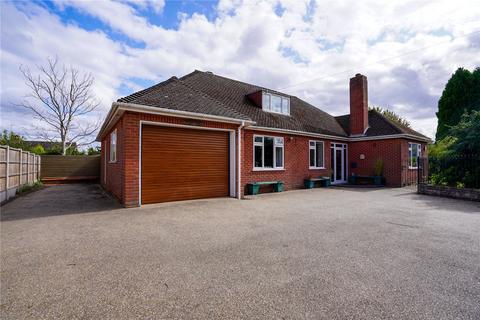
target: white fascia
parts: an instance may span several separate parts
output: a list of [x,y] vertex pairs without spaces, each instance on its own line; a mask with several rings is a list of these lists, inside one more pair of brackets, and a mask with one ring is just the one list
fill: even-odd
[[105,131],[107,131],[120,117],[125,111],[128,111],[144,113],[177,117],[212,121],[217,122],[229,123],[250,125],[255,122],[249,120],[226,117],[192,112],[175,110],[165,108],[141,105],[137,104],[117,102],[114,102],[98,135],[97,136],[97,141],[100,141]]

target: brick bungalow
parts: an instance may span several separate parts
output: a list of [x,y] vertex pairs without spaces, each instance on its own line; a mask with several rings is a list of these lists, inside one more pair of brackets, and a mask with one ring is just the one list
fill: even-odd
[[323,176],[329,176],[334,184],[346,183],[350,175],[373,175],[375,162],[379,159],[383,160],[383,176],[387,186],[402,186],[409,183],[407,179],[416,168],[416,156],[425,153],[429,138],[411,129],[393,122],[374,111],[368,111],[367,77],[358,74],[350,80],[350,115],[335,117],[294,96],[216,75],[210,72],[195,71],[180,78],[174,77],[114,102],[97,137],[102,147],[101,185],[128,207],[144,204],[180,200],[227,196],[241,198],[245,193],[248,182],[283,180],[285,190],[304,188],[304,178]]

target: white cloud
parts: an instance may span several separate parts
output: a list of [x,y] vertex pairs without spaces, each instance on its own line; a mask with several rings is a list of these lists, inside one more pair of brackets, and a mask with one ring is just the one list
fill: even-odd
[[2,74],[2,127],[11,126],[15,112],[5,102],[17,99],[26,91],[18,69],[19,64],[31,65],[43,62],[47,56],[58,55],[61,59],[93,74],[96,79],[95,93],[103,100],[103,115],[112,101],[120,96],[119,87],[124,86],[135,87],[132,78],[160,81],[174,75],[182,75],[195,69],[210,70],[219,74],[277,89],[296,95],[335,115],[348,113],[348,78],[359,72],[369,77],[369,96],[371,104],[389,107],[409,119],[420,132],[433,136],[436,124],[435,113],[438,99],[448,78],[460,65],[470,69],[480,66],[480,34],[472,33],[480,30],[480,9],[475,0],[401,1],[366,0],[362,1],[322,1],[312,5],[309,1],[248,1],[230,0],[220,1],[217,7],[217,16],[213,21],[201,14],[182,15],[176,30],[151,24],[141,13],[145,10],[153,10],[158,14],[164,14],[165,1],[68,1],[56,2],[59,8],[71,7],[100,20],[114,30],[133,40],[145,43],[145,48],[135,48],[109,37],[107,32],[83,30],[81,26],[63,23],[58,16],[35,4],[21,6],[2,2],[1,60]]

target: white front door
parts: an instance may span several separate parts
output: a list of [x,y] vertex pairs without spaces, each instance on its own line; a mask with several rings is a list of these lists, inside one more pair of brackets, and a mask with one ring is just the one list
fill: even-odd
[[333,184],[346,183],[347,179],[347,145],[342,143],[331,143],[331,165],[332,171],[331,176],[331,180]]

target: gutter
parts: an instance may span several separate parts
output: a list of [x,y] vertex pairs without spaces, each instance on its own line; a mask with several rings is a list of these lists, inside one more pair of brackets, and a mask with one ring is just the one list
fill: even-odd
[[116,103],[112,103],[112,105],[109,111],[106,116],[104,121],[95,140],[99,142],[101,142],[102,135],[105,130],[108,126],[111,121],[111,117],[112,118],[114,113],[116,112],[118,108],[115,104]]
[[148,106],[136,104],[117,102],[113,102],[110,110],[95,140],[100,142],[104,132],[114,125],[125,111],[129,111],[186,118],[228,123],[241,124],[241,128],[269,132],[273,132],[297,135],[311,137],[321,138],[333,140],[350,142],[376,140],[401,138],[412,139],[429,143],[433,142],[430,138],[425,138],[409,134],[403,134],[387,135],[367,137],[346,137],[323,134],[311,133],[302,131],[256,126],[254,121],[206,114],[175,110],[164,108]]
[[409,134],[402,134],[386,135],[366,137],[367,136],[352,136],[346,137],[329,135],[325,134],[310,133],[308,132],[274,128],[251,125],[245,128],[247,130],[255,130],[269,132],[289,134],[296,135],[326,139],[338,141],[352,142],[361,141],[379,140],[388,139],[396,139],[400,138],[411,139],[425,142],[429,143],[432,141],[428,138],[425,138]]
[[321,138],[340,141],[349,141],[349,138],[347,137],[336,136],[324,134],[311,133],[302,131],[291,130],[287,129],[281,129],[251,125],[246,128],[248,130],[255,130],[269,132],[273,132],[289,134],[296,135],[312,137]]
[[[177,117],[212,121],[217,122],[232,123],[236,124],[249,125],[256,122],[249,120],[220,116],[184,111],[174,110],[165,108],[118,102],[113,102],[110,110],[95,140],[100,141],[105,131],[111,127],[125,111],[139,112],[144,113]],[[116,117],[117,119],[113,121]]]
[[430,139],[417,136],[409,134],[396,134],[392,135],[383,135],[379,136],[363,137],[351,137],[348,141],[352,142],[361,141],[381,140],[386,139],[395,139],[402,138],[409,139],[426,142],[426,143],[430,143],[433,141]]

